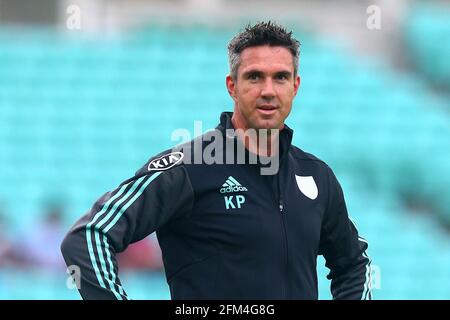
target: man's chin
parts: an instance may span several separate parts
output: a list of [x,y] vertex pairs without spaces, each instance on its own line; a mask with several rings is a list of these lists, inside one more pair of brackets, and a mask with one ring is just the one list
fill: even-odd
[[261,119],[255,123],[255,129],[268,129],[266,130],[275,129],[279,129],[281,126],[281,124],[273,119],[267,120]]

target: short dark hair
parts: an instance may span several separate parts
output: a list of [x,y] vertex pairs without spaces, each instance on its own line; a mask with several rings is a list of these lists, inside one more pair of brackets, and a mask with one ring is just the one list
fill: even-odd
[[287,48],[293,55],[294,75],[296,75],[298,70],[299,50],[300,42],[292,36],[292,31],[288,32],[285,28],[271,21],[259,22],[254,25],[247,25],[243,31],[234,36],[228,45],[228,55],[231,75],[233,79],[237,79],[237,72],[240,62],[240,55],[245,48],[265,45],[274,46],[281,46]]

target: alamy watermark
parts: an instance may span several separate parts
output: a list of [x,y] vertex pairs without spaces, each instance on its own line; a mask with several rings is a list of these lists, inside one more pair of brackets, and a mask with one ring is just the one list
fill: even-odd
[[80,290],[81,288],[81,271],[79,266],[75,265],[69,265],[66,271],[69,275],[69,276],[66,281],[66,285],[69,290],[73,290],[76,289]]
[[[173,131],[171,135],[171,141],[179,143],[171,150],[174,152],[179,152],[183,153],[183,163],[188,164],[260,164],[260,171],[262,175],[273,175],[277,173],[279,168],[279,138],[280,130],[276,129],[226,129],[225,132],[218,130],[210,130],[203,134],[201,121],[194,121],[194,131],[193,136],[188,129],[180,128]],[[249,144],[254,147],[248,148]]]
[[380,290],[381,288],[381,270],[380,266],[376,265],[371,265],[371,276],[370,274],[371,282],[371,288],[374,289]]
[[81,28],[81,10],[79,6],[72,4],[67,7],[66,12],[68,16],[66,21],[66,25],[67,29],[72,30],[80,30]]
[[369,16],[367,18],[366,23],[366,27],[370,30],[380,30],[381,28],[381,9],[379,6],[375,5],[371,5],[367,7],[366,12]]

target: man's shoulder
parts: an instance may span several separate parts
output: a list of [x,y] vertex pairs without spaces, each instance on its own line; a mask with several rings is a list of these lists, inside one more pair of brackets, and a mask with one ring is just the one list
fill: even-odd
[[135,174],[139,176],[149,174],[160,171],[166,171],[179,166],[183,163],[184,156],[183,152],[181,152],[173,148],[171,148],[160,152],[157,154],[150,157],[142,167],[138,169],[137,173]]
[[301,162],[299,165],[306,173],[327,179],[337,180],[337,179],[332,169],[325,161],[310,153],[306,152],[301,149],[297,147],[292,145],[290,154],[294,157],[295,161]]
[[319,158],[311,153],[305,151],[298,147],[297,146],[291,145],[291,152],[292,156],[298,160],[305,161],[311,161],[315,162],[319,165],[322,165],[328,167],[328,164],[323,160]]
[[194,163],[195,152],[201,155],[205,147],[217,138],[221,133],[218,129],[208,131],[201,135],[195,138],[173,146],[150,157],[147,161],[136,173],[138,175],[147,174],[156,171],[166,171],[181,166],[185,166]]

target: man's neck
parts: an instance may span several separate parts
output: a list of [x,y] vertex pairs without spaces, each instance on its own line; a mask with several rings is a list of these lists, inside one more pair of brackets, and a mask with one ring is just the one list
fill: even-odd
[[269,157],[273,156],[279,153],[279,129],[263,129],[249,128],[236,117],[232,116],[231,121],[236,132],[237,137],[244,145],[247,150],[251,152],[260,156]]

